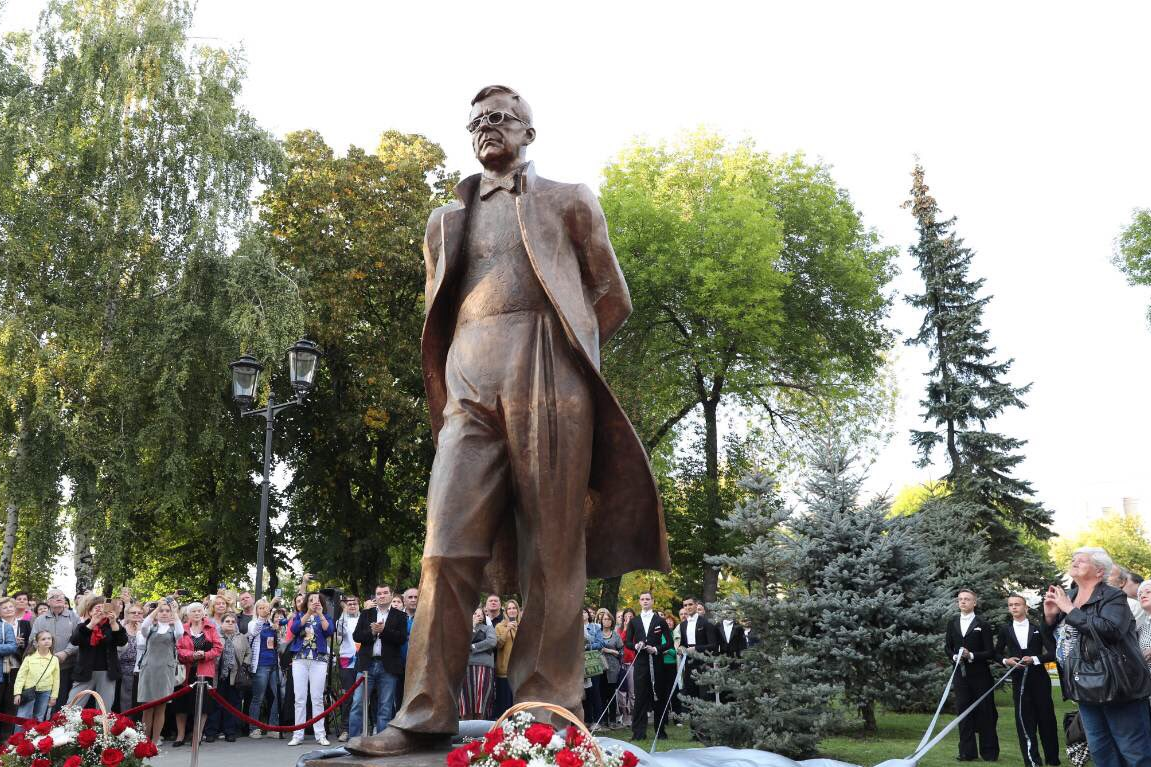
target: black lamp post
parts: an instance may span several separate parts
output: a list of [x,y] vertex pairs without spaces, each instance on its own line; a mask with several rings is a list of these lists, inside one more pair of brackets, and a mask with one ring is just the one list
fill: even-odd
[[258,534],[255,586],[256,598],[263,597],[263,582],[264,560],[268,516],[272,438],[276,414],[282,410],[303,402],[306,395],[313,388],[319,359],[323,355],[316,343],[307,339],[301,339],[288,349],[290,381],[296,398],[277,405],[270,391],[265,407],[252,409],[256,398],[259,376],[264,366],[247,353],[228,365],[232,373],[232,397],[239,406],[242,415],[262,415],[266,421],[261,500]]

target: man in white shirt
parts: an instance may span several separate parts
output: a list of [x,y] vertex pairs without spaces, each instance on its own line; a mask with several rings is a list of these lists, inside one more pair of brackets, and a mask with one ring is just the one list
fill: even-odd
[[[977,596],[973,591],[965,588],[956,593],[960,614],[949,621],[945,637],[946,652],[951,661],[959,663],[959,671],[955,676],[954,685],[957,711],[964,711],[993,685],[992,677],[988,663],[995,657],[993,628],[976,614]],[[993,696],[987,696],[974,711],[959,723],[960,732],[958,761],[974,761],[981,758],[985,761],[998,761],[999,745],[996,729],[997,717]]]
[[995,652],[1005,666],[1017,668],[1012,677],[1016,728],[1024,763],[1028,767],[1040,767],[1039,743],[1042,742],[1047,765],[1060,765],[1058,729],[1052,696],[1052,685],[1044,663],[1055,660],[1051,648],[1045,645],[1038,625],[1029,621],[1027,602],[1021,595],[1011,594],[1007,599],[1008,610],[1013,622],[1000,628]]
[[646,740],[647,716],[649,710],[653,712],[658,736],[666,739],[666,721],[661,721],[667,705],[665,685],[662,680],[663,655],[673,644],[671,629],[663,618],[652,609],[653,597],[649,591],[639,595],[640,611],[625,628],[624,645],[635,652],[633,683],[636,695],[632,727],[633,740]]
[[684,598],[683,605],[685,618],[679,626],[681,653],[688,655],[688,659],[685,664],[683,677],[683,694],[692,697],[700,697],[700,690],[694,677],[703,665],[705,660],[688,651],[692,650],[703,655],[709,655],[718,650],[719,644],[716,627],[696,608],[703,605],[693,597]]
[[[359,617],[359,599],[353,595],[346,595],[343,599],[343,612],[337,624],[336,635],[339,646],[339,671],[341,690],[346,691],[355,682],[357,646],[353,636]],[[347,729],[352,702],[349,698],[341,708],[342,720],[345,724],[339,738],[339,742],[346,742],[348,735]]]

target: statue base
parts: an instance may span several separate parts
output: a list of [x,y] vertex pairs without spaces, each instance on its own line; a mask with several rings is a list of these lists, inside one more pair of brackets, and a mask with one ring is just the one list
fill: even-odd
[[422,752],[390,757],[381,757],[349,755],[330,758],[309,760],[305,762],[306,767],[444,767],[448,750]]

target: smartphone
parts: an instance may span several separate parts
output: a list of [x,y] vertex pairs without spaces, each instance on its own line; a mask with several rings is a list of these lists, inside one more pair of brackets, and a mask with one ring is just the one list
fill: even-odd
[[174,593],[178,596],[187,596],[188,592],[188,590],[184,589],[177,589]]
[[274,590],[274,595],[277,599],[278,598],[282,597],[282,588],[278,588]]

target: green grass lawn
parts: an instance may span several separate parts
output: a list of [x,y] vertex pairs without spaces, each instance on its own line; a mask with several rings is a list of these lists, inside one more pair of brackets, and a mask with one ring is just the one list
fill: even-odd
[[[931,719],[930,714],[897,714],[884,712],[878,715],[878,732],[872,738],[849,733],[824,739],[820,751],[823,756],[869,767],[889,758],[904,758],[913,753]],[[1001,688],[995,696],[998,713],[998,732],[1000,744],[1000,757],[997,764],[1007,767],[1024,767],[1024,761],[1019,748],[1014,719],[1014,710],[1009,689]],[[958,731],[953,731],[918,763],[926,767],[955,767],[958,750]],[[1057,721],[1060,732],[1060,759],[1066,764],[1065,744],[1062,737],[1062,723],[1064,712],[1075,709],[1073,703],[1063,701],[1056,686],[1053,691]],[[952,720],[953,716],[941,715],[936,732]],[[1040,757],[1044,756],[1040,746]]]
[[[868,767],[892,758],[905,758],[914,752],[931,719],[931,714],[901,714],[879,711],[878,716],[878,733],[867,738],[860,733],[847,732],[823,739],[818,755]],[[998,731],[1000,743],[1000,757],[997,763],[1003,767],[1026,767],[1019,749],[1014,720],[1010,689],[999,689],[995,696],[998,712]],[[958,731],[950,734],[919,762],[924,767],[957,767]],[[667,727],[669,739],[660,741],[656,751],[700,747],[701,743],[690,740],[690,730],[685,725]],[[1063,713],[1073,709],[1075,704],[1061,700],[1057,686],[1053,691],[1061,745],[1060,760],[1067,765],[1062,734]],[[629,729],[622,729],[599,733],[622,740],[631,741]],[[943,714],[936,728],[937,732],[955,717]],[[634,742],[646,751],[651,748],[650,736],[645,742]]]

